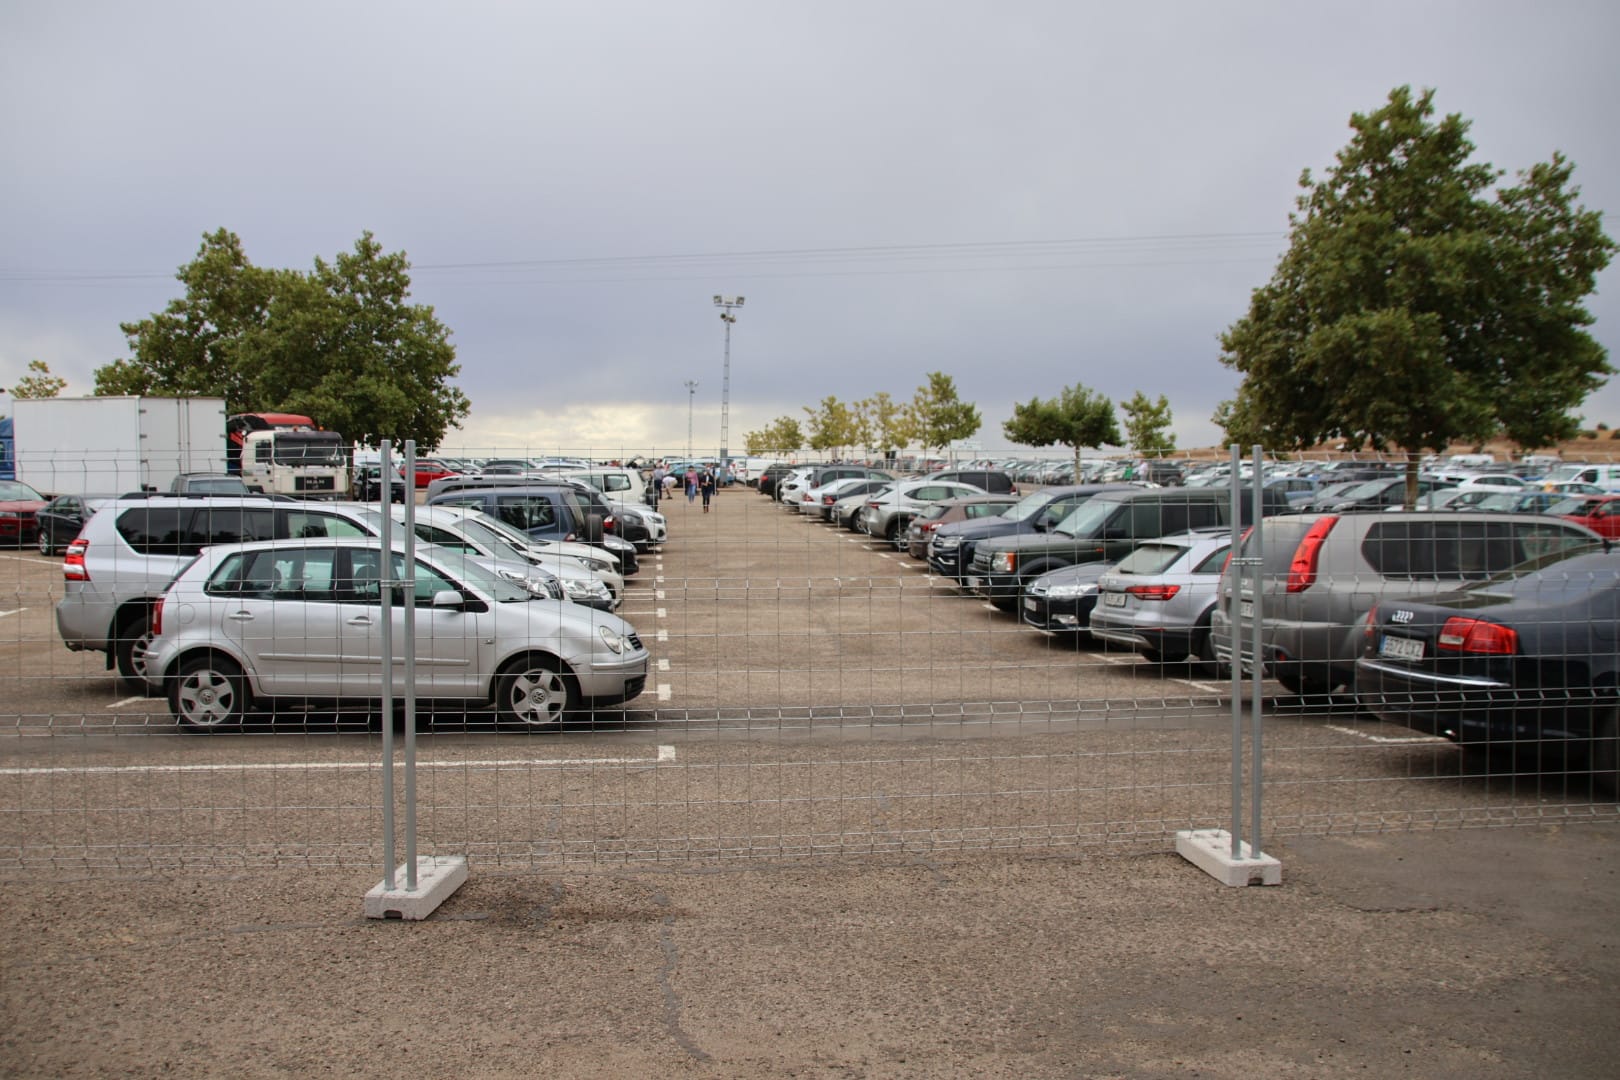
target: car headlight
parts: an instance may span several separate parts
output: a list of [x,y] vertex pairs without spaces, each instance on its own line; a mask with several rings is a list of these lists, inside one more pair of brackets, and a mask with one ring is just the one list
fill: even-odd
[[1044,590],[1047,597],[1057,599],[1071,599],[1094,594],[1098,592],[1098,586],[1094,583],[1070,583],[1051,586]]
[[627,644],[624,636],[609,626],[603,625],[598,627],[599,634],[606,647],[614,653],[620,655],[624,653]]
[[563,586],[570,599],[577,600],[596,600],[611,599],[611,594],[606,585],[598,580],[586,580],[564,579]]
[[955,549],[961,546],[962,541],[960,537],[954,536],[940,536],[936,534],[933,540],[933,544],[940,549]]
[[995,554],[990,561],[992,570],[1001,573],[1009,573],[1014,570],[1016,563],[1016,554],[1009,552]]

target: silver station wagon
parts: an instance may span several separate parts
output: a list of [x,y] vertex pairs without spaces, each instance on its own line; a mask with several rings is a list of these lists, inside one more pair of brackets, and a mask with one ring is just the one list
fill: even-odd
[[[184,729],[203,732],[238,726],[251,709],[283,699],[380,701],[382,694],[382,581],[407,582],[402,552],[392,552],[390,573],[383,574],[383,552],[376,538],[327,538],[224,545],[206,548],[175,580],[156,606],[144,677],[167,695],[171,712]],[[625,702],[643,692],[650,658],[630,624],[615,615],[565,601],[538,597],[473,556],[425,545],[418,548],[415,575],[415,690],[423,702],[457,701],[494,709],[499,722],[526,728],[553,728],[588,706]],[[403,692],[404,588],[398,588],[391,617],[395,692]]]

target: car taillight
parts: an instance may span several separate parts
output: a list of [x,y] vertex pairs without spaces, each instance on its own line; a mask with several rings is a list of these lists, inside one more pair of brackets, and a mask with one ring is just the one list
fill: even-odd
[[74,581],[90,581],[90,575],[85,562],[85,553],[88,547],[88,542],[81,537],[74,540],[67,549],[64,558],[63,571],[65,580]]
[[1125,592],[1144,600],[1165,601],[1171,599],[1179,592],[1180,586],[1175,584],[1161,584],[1157,585],[1133,585],[1126,588]]
[[612,532],[616,530],[617,522],[611,515],[604,518],[603,523],[603,529],[607,532]]
[[162,615],[164,604],[164,598],[160,597],[154,604],[150,620],[150,627],[152,635],[155,637],[162,633]]
[[923,532],[932,532],[938,529],[943,522],[926,522],[921,523],[920,527]]
[[1302,592],[1315,582],[1320,547],[1339,519],[1335,514],[1317,520],[1301,540],[1293,556],[1286,587],[1288,593]]
[[868,508],[875,509],[881,509],[882,505],[879,501],[870,501],[866,504]]
[[1498,655],[1510,655],[1518,653],[1518,639],[1516,631],[1508,627],[1467,617],[1450,617],[1445,623],[1438,634],[1436,642],[1437,649],[1445,651]]

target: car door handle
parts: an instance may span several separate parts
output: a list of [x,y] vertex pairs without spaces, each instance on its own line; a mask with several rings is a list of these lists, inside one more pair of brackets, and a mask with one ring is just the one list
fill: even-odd
[[229,614],[228,618],[237,621],[251,621],[256,617],[249,611],[243,610],[239,610]]
[[360,626],[371,625],[373,620],[369,615],[359,615],[345,621],[347,625]]

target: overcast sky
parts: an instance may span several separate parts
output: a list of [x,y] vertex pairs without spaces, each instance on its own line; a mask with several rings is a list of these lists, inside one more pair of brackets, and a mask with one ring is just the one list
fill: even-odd
[[[431,305],[452,331],[472,414],[445,446],[618,452],[621,447],[685,448],[690,398],[696,447],[720,444],[724,330],[711,296],[746,296],[731,338],[729,441],[832,395],[849,402],[882,391],[907,401],[930,371],[945,371],[985,418],[979,442],[1000,449],[1013,404],[1079,382],[1120,402],[1139,390],[1169,397],[1182,447],[1217,443],[1211,412],[1237,385],[1218,359],[1217,335],[1241,315],[1281,251],[1301,169],[1324,170],[1349,137],[1349,115],[1378,108],[1395,85],[1436,88],[1438,109],[1469,117],[1478,158],[1514,173],[1561,150],[1574,161],[1583,201],[1620,237],[1619,6],[1605,3],[1262,3],[894,2],[308,3],[148,2],[0,5],[0,386],[10,386],[40,358],[77,393],[93,392],[93,369],[128,353],[118,323],[146,317],[182,292],[172,275],[219,226],[237,233],[254,264],[303,268],[350,248],[365,229],[413,262],[413,299]],[[1620,363],[1620,269],[1610,267],[1591,302],[1598,337]],[[1620,386],[1607,386],[1586,404],[1587,421],[1620,426]]]

